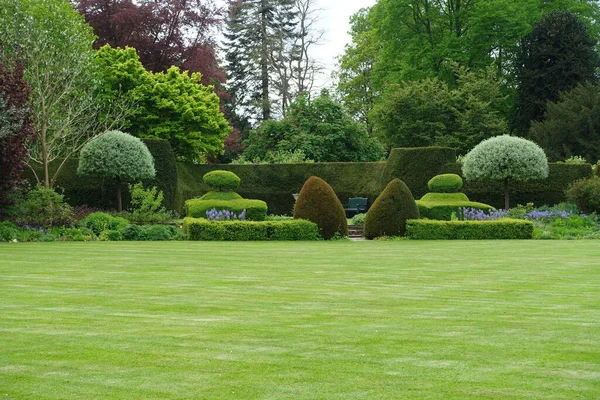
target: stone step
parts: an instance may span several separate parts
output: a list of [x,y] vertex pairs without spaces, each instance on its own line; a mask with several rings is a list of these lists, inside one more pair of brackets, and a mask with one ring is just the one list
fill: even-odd
[[351,239],[356,238],[362,238],[363,236],[363,228],[359,226],[354,225],[350,225],[348,226],[349,236]]

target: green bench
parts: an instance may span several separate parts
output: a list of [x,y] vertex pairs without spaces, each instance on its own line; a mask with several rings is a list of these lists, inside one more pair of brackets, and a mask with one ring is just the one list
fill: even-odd
[[350,198],[344,208],[345,209],[346,217],[350,218],[357,214],[366,213],[368,208],[368,198],[355,197],[357,198]]

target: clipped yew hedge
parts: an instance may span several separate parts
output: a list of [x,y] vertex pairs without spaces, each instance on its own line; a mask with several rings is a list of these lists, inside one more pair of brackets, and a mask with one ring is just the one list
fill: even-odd
[[529,221],[514,219],[507,219],[480,221],[442,221],[421,219],[419,220],[408,220],[406,226],[406,235],[409,239],[422,240],[480,240],[503,239],[532,239],[534,227],[533,222]]
[[316,224],[312,222],[304,220],[264,221],[259,222],[255,221],[210,221],[200,218],[185,218],[183,222],[184,234],[188,240],[203,241],[255,241],[320,240],[319,230]]

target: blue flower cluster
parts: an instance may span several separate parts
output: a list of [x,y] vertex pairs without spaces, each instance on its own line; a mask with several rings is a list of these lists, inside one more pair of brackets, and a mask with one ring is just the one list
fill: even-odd
[[535,210],[525,214],[523,218],[530,220],[550,220],[558,218],[565,219],[569,217],[573,213],[566,211],[541,211]]
[[216,208],[212,208],[212,209],[206,212],[206,218],[211,221],[234,220],[238,220],[243,221],[246,217],[246,208],[238,215],[233,212],[226,210],[217,211]]
[[495,211],[490,211],[486,213],[485,211],[480,209],[463,207],[459,209],[460,219],[465,220],[479,221],[490,220],[495,220],[508,217],[508,211],[502,209]]

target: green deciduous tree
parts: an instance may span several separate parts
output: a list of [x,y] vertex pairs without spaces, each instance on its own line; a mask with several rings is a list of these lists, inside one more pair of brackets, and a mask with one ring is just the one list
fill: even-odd
[[267,158],[269,152],[286,152],[290,153],[301,151],[307,159],[319,162],[350,161],[374,161],[382,159],[384,155],[383,149],[376,139],[369,137],[364,126],[353,120],[340,104],[335,102],[328,92],[322,92],[320,96],[311,101],[306,95],[299,97],[291,106],[289,111],[284,119],[280,121],[267,121],[259,128],[251,132],[249,138],[245,141],[246,149],[243,156],[246,160],[262,159]]
[[455,67],[456,84],[452,87],[437,78],[427,78],[420,81],[408,82],[393,91],[388,91],[381,103],[376,107],[373,117],[376,128],[376,134],[380,135],[388,148],[405,147],[447,146],[457,148],[460,152],[465,153],[482,140],[489,137],[507,133],[507,124],[503,115],[504,100],[499,83],[492,68],[476,73],[467,71],[463,68]]
[[517,131],[524,135],[528,133],[531,121],[542,121],[547,102],[556,102],[561,92],[570,90],[580,83],[597,81],[596,72],[600,65],[600,61],[595,48],[597,41],[590,36],[585,24],[574,15],[568,11],[561,10],[552,12],[542,18],[535,26],[532,32],[524,37],[520,43],[516,67],[518,90],[517,111],[515,121],[515,127]]
[[[49,188],[53,185],[65,162],[93,137],[111,127],[119,125],[120,118],[114,104],[101,103],[95,96],[97,78],[94,67],[92,44],[95,38],[90,27],[67,0],[0,0],[0,38],[5,54],[22,60],[25,67],[25,78],[31,86],[31,102],[36,139],[30,149],[30,166],[40,166],[43,174],[37,179]],[[51,176],[48,166],[50,162],[59,158],[64,159]]]
[[572,90],[561,94],[559,101],[547,103],[544,121],[538,122],[533,120],[530,131],[530,137],[543,147],[551,160],[555,161],[564,160],[573,156],[584,156],[591,164],[600,159],[600,88],[598,84],[587,83],[583,85],[579,85]]
[[465,158],[462,169],[463,174],[467,180],[502,180],[504,185],[505,208],[509,209],[509,185],[511,181],[524,181],[534,179],[542,179],[547,177],[549,169],[548,162],[543,150],[535,143],[525,139],[506,135],[502,135],[484,140],[469,152]]
[[109,131],[87,143],[81,151],[78,169],[78,174],[114,179],[117,185],[117,191],[118,211],[122,211],[122,184],[126,182],[134,182],[151,179],[155,176],[154,160],[146,145],[139,139],[120,131]]
[[135,136],[145,138],[161,138],[169,140],[174,152],[178,158],[194,162],[203,161],[206,157],[221,154],[223,150],[223,140],[232,132],[219,107],[219,99],[211,86],[201,85],[201,74],[182,72],[176,67],[172,67],[163,73],[152,73],[145,70],[140,62],[135,50],[131,48],[119,49],[104,46],[98,52],[98,61],[103,82],[102,95],[108,98],[122,96],[134,105],[126,118],[126,129]]

